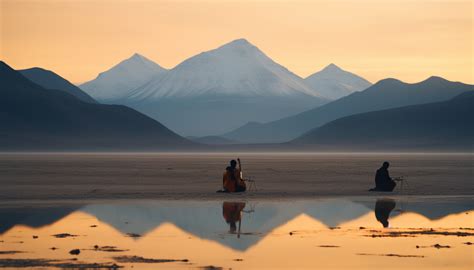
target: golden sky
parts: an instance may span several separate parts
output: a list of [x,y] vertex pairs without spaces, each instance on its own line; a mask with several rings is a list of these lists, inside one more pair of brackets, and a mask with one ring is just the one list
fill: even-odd
[[305,77],[331,63],[358,74],[373,82],[388,77],[393,77],[409,82],[417,82],[435,74],[451,80],[474,83],[473,66],[473,28],[474,0],[281,0],[240,1],[214,0],[137,1],[111,0],[0,0],[0,23],[1,27],[0,58],[17,69],[39,66],[54,71],[73,82],[78,83],[93,79],[96,75],[136,52],[142,54],[166,68],[171,68],[187,58],[203,51],[212,49],[237,38],[245,38],[265,52],[271,58],[301,76]]

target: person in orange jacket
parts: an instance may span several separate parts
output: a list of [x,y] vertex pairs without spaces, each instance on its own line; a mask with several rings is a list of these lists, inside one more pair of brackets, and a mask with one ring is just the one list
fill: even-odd
[[[238,157],[237,161],[233,160],[230,161],[230,166],[227,167],[225,173],[224,171],[223,180],[223,191],[226,192],[245,192],[246,190],[246,186],[245,182],[242,178],[242,168],[241,163],[239,158]],[[238,169],[237,166],[237,162],[238,164]]]

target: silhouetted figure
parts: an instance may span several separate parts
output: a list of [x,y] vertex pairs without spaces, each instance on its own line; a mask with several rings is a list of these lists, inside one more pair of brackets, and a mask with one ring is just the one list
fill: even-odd
[[395,200],[389,199],[378,199],[375,204],[375,208],[374,210],[376,219],[382,224],[385,229],[389,226],[389,222],[388,221],[391,211],[395,208],[396,204]]
[[245,203],[241,202],[224,202],[223,205],[223,216],[225,220],[229,225],[230,226],[229,231],[231,233],[236,233],[237,229],[236,223],[238,222],[239,224],[238,232],[237,233],[239,238],[240,236],[240,230],[242,215],[242,211],[245,207]]
[[376,187],[369,190],[370,191],[379,191],[392,192],[396,185],[396,183],[390,176],[388,170],[389,166],[389,162],[385,161],[382,166],[376,171],[375,182]]
[[[230,166],[227,167],[225,173],[224,171],[223,180],[223,191],[226,192],[242,192],[246,191],[246,185],[243,179],[242,178],[242,172],[241,174],[242,168],[240,160],[239,158],[236,162],[235,160],[231,160],[230,162]],[[238,169],[237,166],[237,161],[238,161]]]

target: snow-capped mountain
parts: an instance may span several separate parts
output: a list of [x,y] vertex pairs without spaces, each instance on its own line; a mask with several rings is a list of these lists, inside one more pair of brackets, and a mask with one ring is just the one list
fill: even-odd
[[144,84],[149,81],[154,77],[164,73],[166,70],[157,64],[139,54],[134,54],[134,55],[116,65],[110,69],[99,74],[96,79],[85,83],[79,87],[100,102],[105,103],[117,103],[117,101],[128,95],[130,91]]
[[305,95],[313,97],[321,97],[317,91],[308,87],[302,79],[268,57],[264,53],[244,39],[238,39],[213,50],[199,54],[186,60],[162,76],[155,78],[143,86],[136,89],[128,98],[135,100],[148,100],[173,97],[193,97],[206,95],[231,96],[278,96]]
[[204,136],[224,133],[251,121],[265,122],[282,118],[327,103],[328,99],[324,98],[315,90],[307,86],[303,79],[273,61],[256,47],[244,39],[238,39],[213,50],[201,53],[186,60],[170,70],[134,90],[119,103],[130,106],[161,121],[173,130],[183,135]]
[[306,84],[310,87],[318,90],[318,92],[323,96],[334,100],[350,94],[354,92],[365,90],[367,88],[372,85],[370,82],[359,76],[355,74],[346,71],[333,64],[330,64],[322,70],[311,75],[305,79]]

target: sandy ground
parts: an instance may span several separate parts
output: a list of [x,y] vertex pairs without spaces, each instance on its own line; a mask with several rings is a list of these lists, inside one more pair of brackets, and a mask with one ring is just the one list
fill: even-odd
[[[311,198],[323,196],[376,196],[381,194],[366,191],[373,185],[374,172],[385,159],[392,163],[390,170],[392,176],[405,176],[408,184],[403,193],[409,195],[473,195],[474,155],[458,154],[293,154],[286,153],[256,154],[247,153],[230,155],[222,154],[113,154],[95,153],[37,154],[0,154],[0,201],[32,200],[145,199],[215,199],[230,198],[269,199],[292,198]],[[221,188],[223,170],[230,159],[238,156],[242,159],[244,176],[251,177],[256,180],[258,190],[244,194],[219,194],[214,191]],[[395,194],[401,195],[401,191],[397,188]]]

